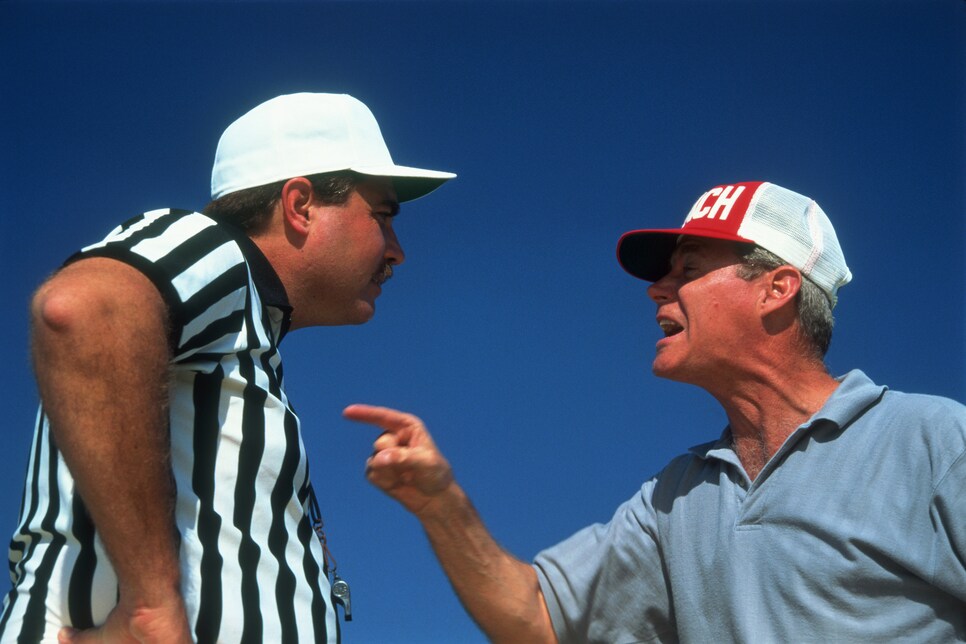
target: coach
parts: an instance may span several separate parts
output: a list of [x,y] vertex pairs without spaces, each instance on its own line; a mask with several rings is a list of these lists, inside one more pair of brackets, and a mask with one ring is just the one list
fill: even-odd
[[662,330],[652,368],[655,375],[703,387],[722,405],[728,424],[721,436],[673,460],[618,509],[608,524],[591,526],[537,556],[532,566],[517,560],[493,541],[418,417],[368,405],[347,407],[346,416],[384,429],[367,464],[368,478],[418,516],[461,601],[489,637],[499,642],[741,642],[966,641],[966,408],[952,399],[890,391],[856,370],[834,379],[824,365],[839,288],[852,278],[830,221],[814,201],[768,182],[720,185],[701,195],[680,229],[636,230],[621,237],[618,258],[628,273],[652,283],[647,292],[657,306],[656,322]]

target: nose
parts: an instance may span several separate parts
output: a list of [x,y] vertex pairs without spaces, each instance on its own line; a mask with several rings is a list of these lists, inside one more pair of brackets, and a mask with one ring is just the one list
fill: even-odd
[[395,232],[390,225],[385,230],[386,249],[385,254],[386,262],[392,265],[401,265],[405,260],[405,254]]
[[673,286],[670,278],[670,274],[667,274],[647,287],[647,295],[656,303],[661,303],[670,300],[673,294]]

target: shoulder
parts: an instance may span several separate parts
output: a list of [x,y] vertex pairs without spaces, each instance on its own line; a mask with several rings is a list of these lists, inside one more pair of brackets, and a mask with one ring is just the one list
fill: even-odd
[[956,463],[963,461],[966,454],[966,406],[948,398],[926,394],[886,390],[877,404],[853,428],[849,428],[844,435],[854,434],[865,437],[856,443],[867,446],[866,454],[877,454],[882,461],[892,464],[896,476],[907,476],[939,483]]
[[170,322],[168,309],[159,291],[143,273],[127,264],[112,259],[95,257],[82,260],[64,267],[38,288],[31,301],[31,325],[35,348],[58,341],[73,342],[82,338],[84,342],[115,341],[126,335],[125,329],[134,330],[143,337],[164,337]]
[[932,444],[938,443],[951,448],[966,447],[966,406],[952,399],[935,395],[886,390],[872,416],[880,423],[901,433],[906,438],[918,443]]
[[910,414],[935,419],[947,418],[954,421],[966,422],[966,406],[955,400],[941,396],[921,393],[911,393],[893,390],[887,390],[883,397],[883,403],[895,412],[902,414]]
[[711,454],[719,444],[715,442],[697,446],[688,453],[675,457],[659,472],[642,486],[641,494],[646,503],[658,514],[669,514],[674,507],[680,512],[684,510],[684,506],[702,505],[708,500],[706,495],[711,494],[712,502],[721,492],[722,484],[731,480],[726,471],[729,466],[727,462]]
[[[230,310],[242,307],[249,285],[247,262],[242,246],[245,235],[240,229],[219,222],[201,213],[175,209],[160,209],[143,213],[129,219],[115,228],[101,241],[83,248],[68,259],[52,280],[62,281],[84,279],[90,289],[102,284],[109,288],[115,273],[124,273],[134,281],[139,281],[148,293],[160,298],[167,312],[172,332],[177,339],[182,327],[200,315],[214,311],[221,315],[220,309],[212,309],[214,303],[221,302]],[[136,301],[128,300],[128,307]]]
[[842,384],[819,413],[845,429],[856,423],[861,426],[893,427],[907,429],[918,428],[927,433],[935,431],[939,428],[958,428],[962,432],[966,432],[966,406],[952,399],[923,393],[907,393],[876,384],[859,370],[854,370],[839,379]]
[[882,398],[883,414],[892,420],[893,425],[909,428],[918,428],[926,437],[933,436],[946,442],[952,442],[958,445],[966,446],[966,406],[952,399],[935,395],[887,390]]
[[176,209],[160,209],[143,213],[126,221],[115,228],[102,240],[84,248],[69,259],[68,263],[83,257],[96,256],[109,256],[113,254],[128,254],[140,257],[149,262],[161,262],[173,252],[185,252],[201,255],[225,244],[237,246],[237,241],[243,234],[239,229],[223,224],[201,213]]
[[175,305],[193,296],[199,287],[233,270],[238,283],[245,275],[246,258],[241,245],[246,236],[240,229],[219,222],[201,213],[175,209],[161,209],[144,213],[128,220],[115,228],[101,241],[84,248],[69,258],[65,265],[91,258],[110,258],[128,264],[148,277],[162,293],[169,305]]

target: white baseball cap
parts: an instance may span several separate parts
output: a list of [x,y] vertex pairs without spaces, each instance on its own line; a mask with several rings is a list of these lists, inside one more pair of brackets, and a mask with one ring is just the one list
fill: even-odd
[[649,281],[658,281],[668,272],[670,257],[681,235],[729,240],[755,244],[771,252],[800,271],[824,291],[833,307],[836,303],[838,288],[848,283],[852,277],[830,220],[814,200],[774,184],[766,182],[745,182],[716,186],[702,195],[694,205],[680,229],[654,229],[629,231],[620,238],[617,249],[618,260],[624,269],[633,276]]
[[216,199],[233,192],[295,177],[343,170],[392,179],[400,203],[426,195],[456,175],[451,173],[394,165],[374,115],[362,102],[346,94],[298,93],[279,96],[259,105],[232,123],[221,136],[216,151],[211,180],[211,197]]

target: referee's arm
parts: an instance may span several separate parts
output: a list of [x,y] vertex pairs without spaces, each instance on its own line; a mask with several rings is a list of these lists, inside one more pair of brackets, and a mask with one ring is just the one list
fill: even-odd
[[[97,630],[113,642],[133,635],[143,641],[174,642],[191,640],[179,583],[179,541],[174,520],[175,489],[170,466],[167,402],[169,356],[166,307],[157,289],[142,273],[122,262],[101,258],[87,258],[65,267],[39,288],[31,303],[32,357],[43,406],[49,418],[52,434],[108,553],[119,580],[119,602],[106,621]],[[62,641],[86,641],[95,631],[62,633]]]

